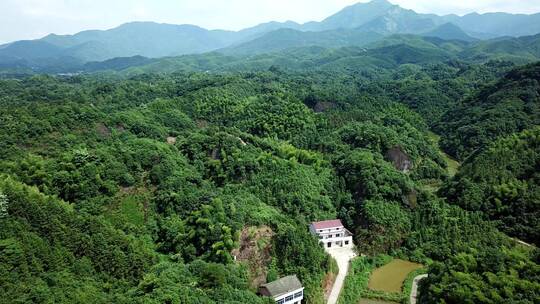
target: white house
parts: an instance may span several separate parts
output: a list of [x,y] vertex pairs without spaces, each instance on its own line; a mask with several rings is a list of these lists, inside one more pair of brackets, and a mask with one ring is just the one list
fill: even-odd
[[311,233],[319,237],[319,243],[323,243],[326,248],[337,247],[353,247],[352,233],[346,229],[340,219],[332,220],[311,223],[309,228]]
[[273,298],[276,302],[276,304],[300,304],[303,299],[303,291],[304,289],[301,283],[295,275],[291,275],[263,285],[259,286],[259,292],[261,295]]

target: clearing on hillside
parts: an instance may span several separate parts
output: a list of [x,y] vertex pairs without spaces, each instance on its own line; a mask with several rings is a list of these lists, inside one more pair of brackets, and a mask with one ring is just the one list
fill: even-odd
[[271,246],[274,233],[270,227],[264,226],[259,227],[245,227],[241,232],[239,248],[233,250],[232,254],[236,257],[237,261],[246,263],[250,270],[250,276],[249,280],[251,288],[258,288],[261,284],[266,283],[266,276],[268,271],[267,267],[271,260]]
[[[452,177],[456,174],[459,169],[460,165],[460,163],[454,159],[441,149],[440,148],[440,152],[443,158],[447,164],[447,168],[449,176]],[[440,141],[440,136],[432,132],[429,132],[428,135],[431,140],[438,146]]]

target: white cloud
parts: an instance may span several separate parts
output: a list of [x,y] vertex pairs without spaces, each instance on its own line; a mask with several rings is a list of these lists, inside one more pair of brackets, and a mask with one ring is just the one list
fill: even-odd
[[[103,29],[110,28],[129,21],[143,20],[179,24],[193,24],[212,29],[220,28],[236,30],[272,20],[281,21],[291,20],[299,22],[315,21],[321,20],[346,6],[359,2],[369,2],[365,0],[201,0],[0,0],[0,41],[7,41],[38,38],[50,33],[67,34],[87,29]],[[529,13],[540,12],[540,0],[454,0],[449,1],[435,0],[389,0],[394,3],[419,12],[443,14],[454,13],[463,14],[475,11],[482,12],[503,11],[515,13]]]

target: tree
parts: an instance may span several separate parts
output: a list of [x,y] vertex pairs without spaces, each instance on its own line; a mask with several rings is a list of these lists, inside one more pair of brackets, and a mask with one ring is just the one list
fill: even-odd
[[230,253],[235,246],[235,242],[238,237],[237,232],[231,226],[220,199],[214,199],[211,203],[203,205],[200,209],[193,212],[188,218],[186,222],[188,227],[187,237],[189,241],[195,248],[196,255],[215,262],[226,263],[232,262],[232,257]]

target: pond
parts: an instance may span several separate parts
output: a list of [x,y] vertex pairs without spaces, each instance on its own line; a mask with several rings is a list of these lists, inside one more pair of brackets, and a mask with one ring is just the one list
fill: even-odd
[[404,281],[409,273],[413,271],[422,267],[423,265],[399,259],[394,259],[393,261],[377,269],[371,274],[368,287],[373,290],[389,292],[401,292],[402,286]]

